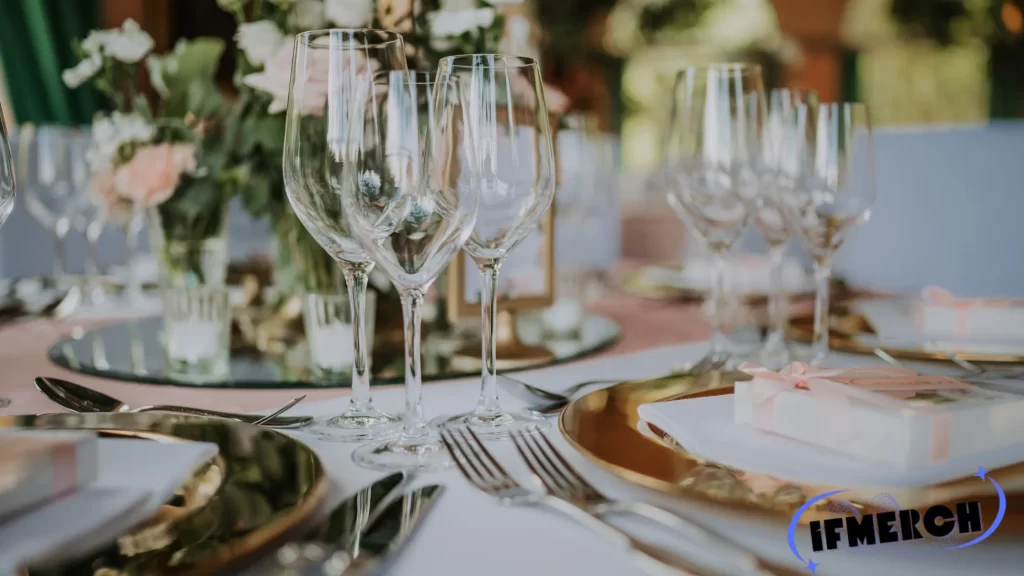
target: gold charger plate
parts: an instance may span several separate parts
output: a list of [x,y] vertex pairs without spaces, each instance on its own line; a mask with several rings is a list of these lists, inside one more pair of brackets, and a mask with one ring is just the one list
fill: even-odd
[[[893,357],[921,360],[934,360],[949,361],[946,351],[939,351],[922,346],[917,348],[902,346],[891,347],[880,342],[872,326],[864,316],[855,311],[855,304],[845,304],[832,308],[829,339],[831,349],[841,351],[868,354],[873,354],[874,348],[882,348]],[[813,312],[795,315],[790,320],[788,334],[791,340],[802,343],[810,343],[813,338]],[[956,350],[957,356],[969,362],[990,363],[1024,363],[1024,355],[982,353]]]
[[220,449],[217,457],[196,469],[172,498],[149,521],[116,538],[114,542],[82,558],[32,567],[31,575],[100,574],[123,576],[162,574],[218,574],[281,539],[316,513],[327,492],[327,476],[319,459],[311,449],[295,439],[275,431],[226,420],[163,414],[103,414],[60,414],[0,417],[0,429],[41,430],[90,430],[106,436],[138,438],[142,441],[174,442],[184,440],[216,443]]
[[[737,373],[703,373],[628,382],[586,394],[570,403],[560,416],[559,427],[565,438],[590,461],[624,479],[667,495],[711,504],[785,522],[811,497],[833,490],[846,490],[842,498],[864,512],[874,511],[875,496],[889,493],[902,507],[921,509],[937,504],[947,504],[978,499],[981,503],[984,518],[993,518],[998,507],[997,497],[989,484],[973,477],[927,487],[874,487],[869,489],[805,484],[783,481],[765,474],[747,472],[698,458],[660,431],[642,422],[638,415],[639,406],[646,403],[733,393],[733,382],[747,377]],[[1007,509],[999,531],[1024,531],[1024,462],[989,473],[1003,488],[1007,496]],[[847,515],[843,512],[829,512],[830,501],[825,500],[810,508],[801,518],[802,522]]]

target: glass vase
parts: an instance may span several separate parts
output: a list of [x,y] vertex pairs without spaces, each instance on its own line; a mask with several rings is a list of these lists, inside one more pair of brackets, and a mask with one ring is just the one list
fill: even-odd
[[221,205],[209,213],[191,217],[186,217],[164,210],[160,207],[149,208],[148,214],[151,248],[159,264],[161,288],[188,288],[200,286],[225,287],[229,260],[228,246],[227,205]]

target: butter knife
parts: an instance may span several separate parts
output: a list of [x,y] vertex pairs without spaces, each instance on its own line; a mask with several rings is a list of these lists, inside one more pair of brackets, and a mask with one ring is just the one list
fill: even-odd
[[323,550],[350,546],[367,525],[380,511],[381,506],[389,501],[394,493],[406,481],[406,474],[399,472],[382,478],[364,487],[335,507],[328,518],[299,541],[287,543],[276,552],[277,574],[296,573],[294,569],[312,561],[319,561],[323,556]]
[[345,545],[332,548],[318,545],[304,547],[302,556],[290,564],[283,564],[276,575],[313,576],[366,576],[377,573],[407,542],[444,490],[441,485],[429,485],[408,491],[385,506],[363,531]]

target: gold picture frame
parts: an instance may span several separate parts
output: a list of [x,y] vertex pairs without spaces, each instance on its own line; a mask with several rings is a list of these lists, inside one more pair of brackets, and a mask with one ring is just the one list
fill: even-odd
[[[541,309],[549,307],[554,304],[555,280],[555,224],[556,205],[554,201],[542,218],[539,227],[542,245],[540,264],[544,272],[544,294],[512,298],[503,298],[499,292],[499,309],[503,312],[517,312]],[[481,302],[468,299],[466,294],[467,272],[478,273],[477,269],[469,255],[462,249],[448,266],[447,303],[448,320],[453,323],[465,318],[479,316]],[[555,172],[556,190],[561,181],[561,169],[559,163],[557,147],[560,119],[560,114],[549,113],[552,145],[555,162]],[[520,115],[520,110],[515,110],[516,117]],[[508,271],[503,267],[503,273]]]

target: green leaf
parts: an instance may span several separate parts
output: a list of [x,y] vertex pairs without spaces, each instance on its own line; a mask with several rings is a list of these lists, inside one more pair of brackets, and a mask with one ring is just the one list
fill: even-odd
[[259,217],[265,215],[269,209],[271,204],[272,188],[271,182],[266,174],[258,173],[254,173],[249,176],[248,182],[243,189],[241,195],[243,206],[251,215]]
[[190,112],[201,117],[212,115],[211,110],[220,106],[220,101],[213,96],[214,91],[219,96],[215,81],[215,77],[225,45],[223,40],[215,38],[201,37],[191,40],[179,40],[172,52],[166,55],[150,59],[147,63],[151,76],[159,75],[159,87],[165,101],[164,115],[175,117],[183,117]]

